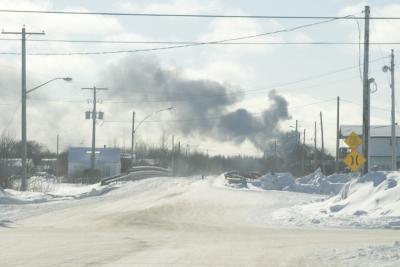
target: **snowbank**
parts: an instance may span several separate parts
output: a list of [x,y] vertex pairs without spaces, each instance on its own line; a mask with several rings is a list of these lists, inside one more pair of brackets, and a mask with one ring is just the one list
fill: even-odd
[[353,179],[345,185],[340,193],[323,201],[311,203],[305,205],[297,206],[291,208],[277,213],[278,218],[298,224],[305,224],[309,223],[333,226],[349,226],[375,228],[377,227],[392,228],[400,228],[400,172],[371,172],[364,176]]
[[59,184],[55,184],[53,190],[49,192],[45,193],[40,192],[20,191],[9,189],[0,189],[0,204],[19,204],[42,203],[52,201],[66,200],[71,199],[79,199],[87,197],[98,196],[111,191],[114,187],[109,185],[105,186],[101,186],[98,184],[90,185],[70,184],[63,183]]
[[328,176],[323,175],[320,169],[317,169],[316,171],[306,176],[296,179],[289,173],[278,173],[272,174],[270,173],[263,176],[258,179],[259,181],[252,182],[253,185],[258,186],[266,190],[281,190],[305,193],[332,195],[339,193],[342,188],[346,182],[348,182],[350,178],[349,174],[335,174]]

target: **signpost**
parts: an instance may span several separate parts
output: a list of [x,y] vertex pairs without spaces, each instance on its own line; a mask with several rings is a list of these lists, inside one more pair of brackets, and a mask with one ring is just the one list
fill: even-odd
[[357,171],[366,161],[365,157],[360,153],[357,151],[357,147],[361,145],[362,144],[362,140],[356,133],[353,132],[345,139],[345,143],[351,148],[351,152],[348,154],[346,156],[343,160],[343,161],[350,169],[353,172]]

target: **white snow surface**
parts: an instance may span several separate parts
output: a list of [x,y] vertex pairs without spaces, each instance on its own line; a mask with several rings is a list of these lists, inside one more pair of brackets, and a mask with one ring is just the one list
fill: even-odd
[[342,190],[339,194],[322,201],[317,201],[303,205],[299,205],[278,211],[274,214],[274,218],[300,226],[308,225],[312,224],[316,226],[350,227],[375,228],[400,228],[400,172],[378,172],[376,173],[370,173],[366,176],[352,179]]
[[103,194],[111,190],[113,187],[108,185],[106,186],[101,186],[98,184],[89,185],[75,184],[62,183],[54,185],[52,191],[46,192],[19,191],[11,189],[2,189],[0,192],[0,204],[17,204],[40,203],[52,201],[57,201],[71,199],[77,199],[86,197],[91,196],[95,196]]
[[251,181],[254,186],[258,186],[266,190],[279,190],[315,194],[334,195],[340,192],[344,184],[348,182],[350,178],[350,174],[333,174],[326,177],[319,168],[312,173],[308,175],[296,179],[292,174],[288,173],[269,173],[262,176],[258,179]]
[[[44,266],[231,266],[361,266],[400,266],[397,231],[392,230],[357,230],[301,227],[295,227],[284,218],[273,219],[279,214],[302,207],[324,203],[325,196],[282,191],[265,190],[255,187],[237,189],[226,186],[224,176],[211,176],[203,180],[199,177],[183,178],[161,177],[120,184],[114,187],[62,185],[48,193],[20,193],[10,190],[0,191],[0,197],[24,201],[0,204],[0,266]],[[47,199],[38,203],[36,199]]]

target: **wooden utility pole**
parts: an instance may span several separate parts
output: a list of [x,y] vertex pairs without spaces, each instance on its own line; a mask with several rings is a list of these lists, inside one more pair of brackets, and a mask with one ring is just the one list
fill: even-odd
[[101,112],[97,112],[97,90],[109,90],[106,88],[98,88],[94,86],[95,87],[87,88],[80,88],[83,90],[93,90],[93,109],[91,113],[92,123],[92,139],[91,158],[91,167],[92,175],[94,174],[95,166],[95,156],[96,136],[96,119],[102,119],[103,113]]
[[397,141],[396,132],[395,111],[395,70],[394,55],[394,51],[392,48],[391,53],[391,60],[390,67],[386,66],[383,67],[383,71],[386,72],[388,71],[386,70],[390,70],[391,74],[391,82],[390,86],[391,90],[391,132],[392,154],[392,171],[396,171],[397,169]]
[[339,157],[339,149],[340,131],[340,98],[338,95],[337,100],[337,115],[336,132],[336,167],[336,171],[338,174],[340,166]]
[[21,154],[22,162],[22,168],[21,191],[25,191],[27,188],[28,164],[27,163],[27,123],[26,106],[27,96],[26,73],[26,35],[44,35],[44,32],[26,32],[25,25],[22,28],[21,32],[10,32],[2,31],[2,34],[13,34],[21,35],[21,63],[22,61],[21,68],[21,134],[22,156]]
[[321,165],[323,173],[325,173],[324,155],[324,140],[323,127],[322,112],[320,112],[320,118],[321,134]]
[[391,117],[391,122],[392,126],[391,130],[392,142],[392,170],[395,171],[397,170],[397,140],[396,133],[395,112],[395,78],[394,74],[395,74],[394,54],[394,50],[392,48],[391,53],[391,96],[392,100]]
[[370,7],[365,5],[365,10],[364,12],[365,16],[364,25],[365,23],[364,30],[364,54],[363,77],[363,142],[362,146],[363,150],[363,154],[367,160],[364,165],[363,172],[364,174],[368,172],[369,167],[369,151],[368,144],[369,146],[370,113],[370,97],[369,74],[369,38],[370,33],[369,29]]

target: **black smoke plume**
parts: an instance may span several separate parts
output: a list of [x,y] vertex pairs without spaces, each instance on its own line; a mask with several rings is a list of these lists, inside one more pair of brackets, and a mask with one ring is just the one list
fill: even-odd
[[[109,92],[109,97],[127,100],[132,100],[135,110],[146,109],[146,112],[168,106],[176,107],[173,116],[174,123],[168,125],[185,136],[198,135],[210,137],[216,140],[234,142],[239,144],[247,140],[251,141],[259,150],[265,150],[267,140],[280,134],[279,123],[290,118],[288,111],[288,102],[273,90],[268,95],[270,104],[259,117],[250,113],[245,109],[238,109],[232,113],[228,111],[229,107],[243,99],[243,91],[230,85],[209,80],[199,79],[195,80],[187,78],[177,70],[164,67],[153,57],[134,57],[126,58],[104,70],[103,75],[103,84],[108,82]],[[116,111],[124,109],[121,105]]]

